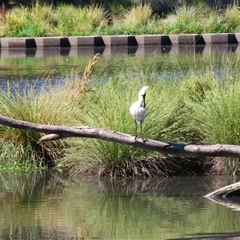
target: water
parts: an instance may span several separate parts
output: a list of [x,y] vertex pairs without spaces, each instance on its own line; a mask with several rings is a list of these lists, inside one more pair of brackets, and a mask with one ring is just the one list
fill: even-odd
[[110,69],[120,70],[115,67],[124,65],[127,72],[128,66],[138,68],[140,72],[143,65],[147,69],[153,67],[157,72],[159,76],[154,76],[156,80],[163,79],[171,79],[176,78],[181,80],[185,78],[189,68],[196,71],[203,68],[203,74],[205,70],[204,66],[210,67],[214,69],[217,77],[222,76],[222,67],[226,68],[226,59],[231,52],[237,56],[239,51],[238,45],[231,46],[227,45],[200,46],[196,47],[191,45],[189,46],[172,46],[124,47],[88,48],[50,49],[0,49],[0,88],[7,91],[9,84],[15,88],[22,90],[32,86],[39,90],[47,86],[60,84],[64,81],[66,76],[73,81],[76,74],[82,74],[90,59],[97,53],[101,54],[101,59],[96,66],[101,73],[103,77],[108,78]]
[[163,179],[137,180],[119,180],[113,181],[92,179],[72,180],[58,173],[1,173],[0,194],[0,239],[7,239],[113,239],[181,239],[206,237],[217,238],[236,235],[240,238],[240,213],[229,208],[222,206],[203,197],[207,193],[231,182],[229,178],[221,176],[215,177],[198,176],[190,177],[178,177]]

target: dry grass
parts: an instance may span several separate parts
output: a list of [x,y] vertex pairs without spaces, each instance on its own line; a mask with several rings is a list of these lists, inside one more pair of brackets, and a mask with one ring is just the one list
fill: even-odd
[[148,4],[144,4],[146,5],[137,5],[133,7],[128,11],[124,14],[124,19],[123,21],[127,24],[132,25],[136,27],[140,27],[138,26],[147,24],[152,15],[152,9],[150,5]]
[[227,7],[223,14],[224,21],[228,24],[230,30],[231,29],[233,31],[239,31],[240,29],[240,8],[238,6],[234,5],[235,6]]
[[77,94],[76,96],[76,100],[79,102],[81,98],[82,95],[86,92],[92,90],[89,87],[89,77],[93,71],[94,69],[94,67],[98,60],[100,54],[98,53],[91,59],[90,59],[88,64],[85,69],[81,79],[80,80],[77,76],[75,79],[75,85]]

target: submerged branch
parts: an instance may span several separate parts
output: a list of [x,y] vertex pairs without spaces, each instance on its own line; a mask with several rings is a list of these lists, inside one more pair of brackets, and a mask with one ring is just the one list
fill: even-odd
[[214,191],[204,196],[205,197],[211,199],[212,197],[212,199],[220,197],[225,198],[229,195],[234,193],[235,191],[235,194],[238,190],[238,194],[239,196],[240,186],[240,182],[236,182],[238,183],[234,183],[221,188]]
[[238,211],[240,210],[240,205],[238,200],[240,195],[240,182],[238,182],[226,186],[216,190],[204,196],[204,197],[217,203]]
[[5,116],[0,116],[0,124],[11,127],[25,130],[31,132],[36,132],[48,134],[40,138],[39,142],[55,140],[70,137],[75,137],[94,138],[117,143],[124,144],[135,147],[138,147],[155,151],[165,154],[176,154],[197,156],[204,157],[208,156],[215,157],[233,157],[240,158],[240,146],[234,145],[223,145],[219,144],[213,145],[201,145],[185,144],[181,144],[166,142],[162,142],[150,139],[144,139],[127,134],[113,131],[105,129],[86,126],[73,127],[49,125],[37,124],[25,121],[13,119]]

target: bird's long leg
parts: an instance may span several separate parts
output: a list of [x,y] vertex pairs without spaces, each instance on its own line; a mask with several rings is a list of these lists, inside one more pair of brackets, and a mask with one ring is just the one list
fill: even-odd
[[141,121],[140,124],[140,129],[141,133],[140,138],[141,136],[143,143],[144,141],[144,143],[148,140],[144,138],[142,132],[142,127],[143,121]]
[[135,127],[136,133],[135,138],[137,138],[138,134],[137,127],[138,129],[137,122],[135,120]]
[[142,121],[140,121],[140,137],[144,138],[143,137],[142,132]]

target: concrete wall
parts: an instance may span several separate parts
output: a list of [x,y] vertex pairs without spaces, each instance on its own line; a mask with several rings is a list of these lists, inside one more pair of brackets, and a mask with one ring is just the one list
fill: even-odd
[[46,48],[50,47],[53,48],[76,47],[94,47],[117,46],[130,46],[153,45],[159,45],[163,46],[168,45],[179,45],[194,44],[198,45],[217,44],[236,44],[240,43],[240,33],[234,34],[226,33],[214,34],[208,33],[210,34],[187,34],[173,35],[175,34],[167,35],[123,35],[101,36],[87,36],[65,37],[47,37],[25,38],[7,38],[9,37],[0,38],[0,49],[9,48]]

